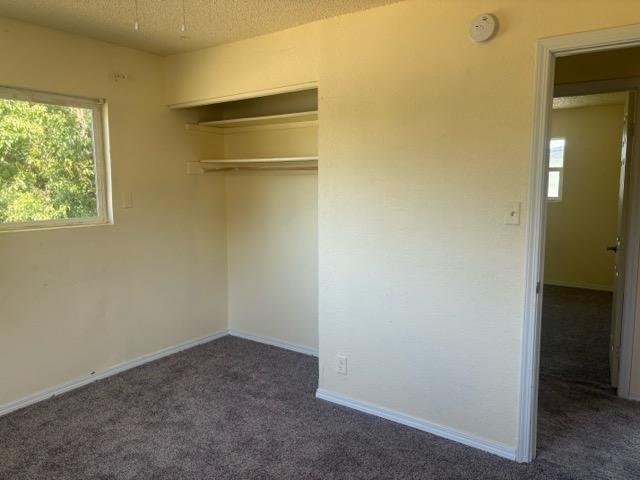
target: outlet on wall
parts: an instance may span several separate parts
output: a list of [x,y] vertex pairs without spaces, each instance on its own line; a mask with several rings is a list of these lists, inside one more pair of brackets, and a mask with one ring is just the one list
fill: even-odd
[[337,355],[336,356],[336,369],[337,373],[344,375],[347,375],[347,358],[345,355],[339,354]]

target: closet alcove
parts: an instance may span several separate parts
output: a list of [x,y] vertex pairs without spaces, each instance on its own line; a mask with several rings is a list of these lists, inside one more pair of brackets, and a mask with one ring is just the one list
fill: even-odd
[[232,333],[312,354],[317,354],[318,253],[317,228],[318,102],[317,89],[306,90],[216,103],[192,108],[198,121],[185,125],[200,157],[200,161],[187,163],[186,174],[201,176],[203,182],[216,177],[210,188],[225,188],[227,251],[228,323]]

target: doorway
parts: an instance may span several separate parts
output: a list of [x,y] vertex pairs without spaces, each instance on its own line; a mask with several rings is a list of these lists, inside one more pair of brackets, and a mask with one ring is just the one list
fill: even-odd
[[[621,468],[633,452],[626,451],[634,438],[636,429],[640,427],[640,407],[617,398],[623,296],[624,292],[624,249],[627,239],[627,190],[632,157],[629,145],[631,118],[635,109],[635,92],[621,92],[555,97],[551,117],[547,180],[547,204],[545,238],[544,287],[541,291],[542,305],[538,408],[538,455],[549,462],[567,463],[567,451],[571,451],[572,461],[588,465],[596,451],[610,458],[606,468]],[[606,467],[602,462],[594,462],[590,470]]]
[[622,249],[626,227],[627,211],[624,192],[628,189],[629,157],[631,153],[627,140],[629,120],[635,109],[635,92],[617,92],[572,96],[554,97],[551,119],[547,181],[547,203],[540,367],[540,376],[591,384],[598,387],[616,389],[618,381],[622,311],[621,301],[624,290],[624,262],[617,260],[625,255]]
[[[630,74],[628,66],[640,64],[623,57],[640,53],[640,26],[627,27],[544,39],[538,42],[532,156],[530,178],[525,295],[525,311],[517,457],[518,461],[531,461],[537,454],[537,445],[555,445],[559,457],[549,461],[562,461],[562,456],[585,453],[584,461],[592,463],[595,470],[601,462],[593,452],[611,453],[623,466],[626,446],[635,444],[624,440],[625,432],[633,439],[640,426],[640,404],[619,398],[634,398],[634,392],[638,385],[639,343],[637,324],[640,320],[637,308],[640,212],[640,165],[631,157],[639,151],[637,137],[632,135],[636,117],[634,94],[640,84],[640,72]],[[625,232],[618,240],[604,245],[604,253],[614,257],[613,264],[624,274],[623,279],[606,284],[576,285],[548,277],[545,272],[548,215],[553,215],[549,208],[549,193],[563,194],[568,171],[553,173],[550,163],[551,155],[553,97],[569,97],[612,92],[626,92],[627,134],[624,141],[629,162],[619,178],[627,178],[626,188],[620,190],[624,196],[618,204],[627,210],[616,214],[616,233]],[[558,310],[589,306],[589,301],[579,297],[590,289],[593,320],[596,343],[587,339],[588,348],[596,352],[595,368],[589,368],[584,358],[574,357],[573,364],[565,357],[549,355],[541,343],[554,332],[544,327],[545,296],[553,304],[554,287],[556,291],[556,306],[564,301]],[[568,415],[553,400],[563,396],[577,400],[576,384],[593,389],[608,389],[604,398],[622,408],[608,417],[594,415],[603,404],[578,401]],[[571,439],[554,437],[552,433],[566,430],[576,418],[588,421],[596,419],[592,429],[573,431]],[[563,367],[573,375],[574,384],[547,382],[549,372],[562,373]],[[574,59],[572,72],[578,77],[558,83],[557,74],[567,73],[558,60]],[[567,331],[558,333],[570,336],[577,326],[566,323]],[[594,234],[585,234],[577,244],[581,248]],[[628,69],[623,73],[615,70],[616,63]],[[603,435],[613,441],[608,445],[602,445]],[[620,425],[611,424],[612,417],[621,420]],[[620,142],[620,159],[625,150]],[[602,60],[606,54],[617,58]],[[553,418],[546,415],[550,411],[557,415]],[[544,286],[546,280],[557,285]],[[542,450],[542,455],[548,458],[547,451]],[[616,434],[604,435],[616,429]],[[582,316],[579,310],[573,317]],[[620,219],[628,222],[620,226]]]

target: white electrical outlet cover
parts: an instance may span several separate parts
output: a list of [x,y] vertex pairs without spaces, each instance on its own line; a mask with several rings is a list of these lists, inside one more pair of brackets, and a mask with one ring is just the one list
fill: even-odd
[[469,34],[472,40],[477,43],[485,42],[493,37],[497,29],[497,22],[496,17],[491,14],[486,13],[477,16],[472,21],[469,27]]

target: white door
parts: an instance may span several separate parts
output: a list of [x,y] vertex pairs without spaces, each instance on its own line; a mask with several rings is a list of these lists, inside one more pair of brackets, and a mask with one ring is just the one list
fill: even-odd
[[610,349],[609,358],[612,386],[617,387],[619,378],[621,331],[624,295],[625,263],[625,244],[627,228],[629,219],[627,214],[628,186],[630,169],[627,162],[631,158],[632,138],[634,134],[635,102],[635,92],[628,92],[622,139],[622,147],[620,165],[620,175],[618,205],[617,237],[615,244],[607,248],[615,254],[615,272],[612,317],[610,336]]

